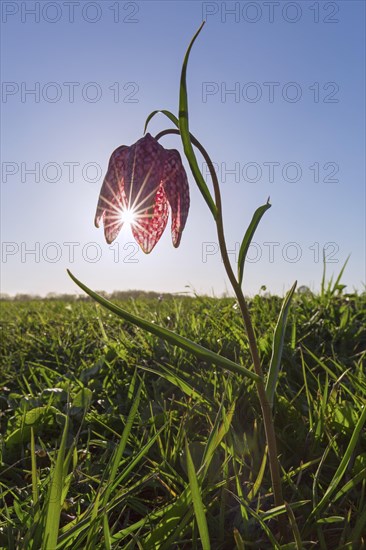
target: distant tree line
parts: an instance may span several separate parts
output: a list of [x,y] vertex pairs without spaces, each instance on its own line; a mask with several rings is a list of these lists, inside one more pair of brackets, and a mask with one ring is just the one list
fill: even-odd
[[[0,294],[0,301],[26,302],[39,300],[46,301],[82,302],[93,301],[87,294],[71,294],[50,292],[45,296],[41,296],[33,294],[19,293],[13,296],[3,293]],[[160,293],[152,291],[132,290],[128,290],[126,291],[113,291],[111,294],[104,291],[96,291],[102,296],[108,299],[120,301],[124,301],[130,299],[150,299],[161,300],[174,297],[172,293]],[[183,293],[179,293],[179,295],[186,295]]]

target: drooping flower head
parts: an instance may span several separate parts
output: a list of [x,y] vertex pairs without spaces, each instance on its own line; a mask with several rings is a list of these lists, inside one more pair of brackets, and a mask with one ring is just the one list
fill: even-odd
[[103,218],[105,238],[109,245],[116,239],[124,223],[130,223],[134,237],[144,252],[149,254],[160,238],[167,224],[170,206],[172,216],[171,229],[173,245],[178,248],[187,217],[190,203],[187,176],[178,151],[173,149],[166,149],[148,133],[131,146],[120,146],[111,155],[107,172],[102,185],[95,217],[95,224],[97,228]]

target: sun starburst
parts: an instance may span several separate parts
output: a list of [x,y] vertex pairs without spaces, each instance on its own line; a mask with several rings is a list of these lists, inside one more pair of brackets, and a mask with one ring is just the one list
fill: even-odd
[[137,215],[134,209],[129,208],[125,208],[121,210],[120,215],[120,220],[125,224],[131,226],[135,224],[137,220]]

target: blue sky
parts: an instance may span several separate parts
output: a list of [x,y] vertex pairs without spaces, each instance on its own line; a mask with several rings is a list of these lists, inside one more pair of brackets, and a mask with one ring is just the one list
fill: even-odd
[[[257,231],[246,268],[244,286],[246,294],[255,294],[263,284],[273,293],[282,294],[295,280],[318,290],[322,273],[322,251],[325,246],[328,274],[338,273],[347,256],[351,255],[343,280],[350,290],[363,288],[365,276],[365,71],[363,66],[365,5],[363,1],[309,2],[169,2],[122,2],[108,0],[96,2],[2,2],[2,179],[1,183],[2,293],[75,292],[75,286],[66,274],[66,267],[93,289],[116,290],[139,289],[176,292],[186,291],[188,286],[197,292],[219,295],[230,289],[218,251],[215,225],[186,165],[191,191],[191,209],[179,249],[172,248],[169,226],[150,256],[140,251],[127,227],[111,247],[105,243],[102,229],[94,229],[93,220],[98,196],[111,152],[121,144],[131,145],[141,137],[146,116],[155,109],[168,109],[177,114],[180,69],[186,47],[204,17],[207,22],[193,49],[188,70],[190,126],[217,165],[224,207],[225,233],[233,264],[237,258],[238,246],[255,209],[271,197],[272,208],[265,215]],[[172,125],[160,114],[148,128],[153,135]],[[183,150],[176,135],[162,139],[163,146]]]

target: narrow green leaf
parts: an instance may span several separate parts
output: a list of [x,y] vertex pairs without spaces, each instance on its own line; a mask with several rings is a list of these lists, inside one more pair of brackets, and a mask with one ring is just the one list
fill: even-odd
[[349,254],[345,261],[335,282],[331,291],[331,295],[335,295],[334,294],[339,287],[339,284],[344,272],[350,257],[350,255]]
[[104,540],[105,550],[112,550],[112,539],[110,531],[109,523],[108,522],[108,518],[107,514],[104,514],[103,519],[103,528]]
[[266,204],[258,208],[255,212],[253,216],[250,224],[245,234],[240,248],[238,260],[238,281],[241,286],[242,283],[246,256],[253,237],[259,223],[261,219],[264,214],[271,206],[268,199]]
[[174,114],[167,110],[156,110],[149,114],[149,115],[146,120],[144,129],[144,133],[146,132],[147,128],[148,125],[150,121],[156,114],[161,113],[168,117],[178,129],[179,127],[179,122],[177,118]]
[[309,388],[306,371],[308,368],[305,362],[303,354],[303,350],[300,348],[301,361],[302,365],[302,369],[304,381],[304,384],[306,395],[308,407],[309,430],[309,431],[313,431],[313,422],[312,401],[312,397]]
[[200,394],[191,386],[184,380],[164,365],[160,365],[161,369],[165,372],[161,372],[157,370],[143,365],[139,365],[139,368],[145,371],[150,372],[159,376],[167,380],[189,396],[200,401],[205,400],[205,397]]
[[328,524],[333,523],[342,522],[346,519],[345,518],[344,516],[330,516],[323,518],[319,518],[316,523],[319,524]]
[[325,507],[329,501],[331,496],[338,486],[346,470],[362,429],[366,421],[366,406],[362,407],[362,412],[355,427],[347,448],[339,465],[324,495],[317,505],[312,511],[306,523],[309,524],[310,520],[317,516],[321,510],[321,509]]
[[[160,548],[162,550],[171,550],[174,546],[175,542],[180,539],[189,528],[192,521],[192,513],[189,508],[184,515],[179,518],[178,524],[176,528],[168,538],[160,545],[159,541],[158,546],[154,546],[154,550],[156,550],[156,548]],[[197,547],[196,543],[194,547]]]
[[322,254],[323,262],[323,268],[321,286],[321,296],[324,297],[325,295],[325,288],[326,270],[326,261],[325,252],[325,248],[323,248],[323,256]]
[[257,374],[234,362],[209,350],[202,346],[165,328],[156,325],[122,309],[90,289],[82,283],[67,269],[68,274],[75,283],[91,297],[107,309],[126,321],[131,323],[161,338],[166,341],[191,353],[201,359],[217,365],[231,372],[247,376],[253,380],[259,380],[260,378]]
[[105,490],[101,499],[101,494],[99,491],[97,495],[91,516],[91,528],[90,526],[87,542],[87,548],[91,547],[94,535],[102,522],[106,549],[110,548],[110,535],[108,523],[108,515],[105,513],[98,516],[99,506],[100,499],[101,501],[101,507],[106,509],[112,492],[115,488],[114,484],[119,466],[132,428],[133,422],[139,406],[142,384],[140,384],[128,415],[124,429],[118,445],[114,453],[111,463],[110,471]]
[[[248,511],[249,513],[249,506],[248,501],[244,492],[242,480],[241,469],[241,461],[242,457],[239,458],[234,440],[233,434],[229,432],[228,437],[228,443],[227,447],[228,455],[233,458],[232,463],[236,490],[237,496],[234,498],[239,502],[240,506],[240,512],[243,525],[247,525],[249,518]],[[228,476],[227,481],[228,483]]]
[[34,511],[35,509],[34,516],[34,520],[35,524],[38,520],[39,514],[38,499],[39,501],[38,495],[39,497],[38,490],[38,478],[36,460],[35,445],[34,430],[31,426],[31,463],[32,485],[32,492]]
[[237,550],[245,550],[244,542],[240,534],[240,533],[236,527],[234,527],[233,534]]
[[137,454],[131,457],[125,469],[119,474],[114,483],[112,487],[112,492],[127,478],[130,473],[148,452],[149,450],[154,444],[166,427],[168,423],[165,423],[148,441],[141,449]]
[[207,523],[205,511],[201,496],[200,489],[197,478],[192,458],[190,452],[187,439],[185,445],[188,476],[191,490],[193,505],[196,519],[201,539],[201,542],[203,550],[210,550],[210,543]]
[[361,548],[361,539],[364,533],[365,533],[366,523],[366,505],[365,505],[361,513],[358,514],[358,517],[356,523],[352,532],[352,548]]
[[144,543],[145,550],[154,550],[158,548],[164,547],[164,543],[168,540],[172,533],[177,531],[182,518],[188,516],[189,520],[192,513],[191,508],[192,496],[189,486],[187,485],[177,499],[170,505],[164,508],[165,513],[160,521],[153,527],[145,538]]
[[128,416],[120,441],[118,446],[115,452],[112,462],[111,471],[108,480],[107,488],[103,496],[103,506],[107,505],[113,486],[117,473],[127,442],[129,436],[133,425],[134,419],[136,415],[140,401],[140,397],[142,388],[142,382],[138,389],[130,410]]
[[294,537],[295,541],[295,546],[296,550],[302,550],[303,548],[300,532],[297,524],[296,519],[290,504],[286,503],[285,504],[290,524]]
[[337,500],[342,497],[349,491],[354,489],[358,483],[363,482],[366,478],[366,468],[364,468],[359,472],[351,479],[347,482],[345,484],[336,494],[333,498],[332,501],[333,503]]
[[272,348],[272,354],[265,388],[268,401],[272,407],[279,373],[283,348],[286,327],[288,314],[292,298],[296,288],[297,283],[296,280],[294,284],[287,294],[284,299],[275,330]]
[[91,550],[94,548],[94,544],[96,531],[96,522],[98,515],[99,504],[101,493],[98,491],[95,498],[94,503],[90,517],[90,523],[86,544],[85,543],[86,550]]
[[249,493],[247,498],[249,502],[253,499],[254,499],[260,488],[261,487],[264,475],[267,462],[268,450],[268,448],[266,444],[260,468],[256,479]]
[[[268,521],[282,514],[286,514],[286,505],[284,504],[272,508],[267,511],[261,513],[260,516],[261,517],[263,521]],[[299,501],[296,501],[291,503],[291,509],[294,510],[304,506],[309,503],[309,500],[303,500]],[[252,515],[253,510],[249,511]]]
[[[207,473],[209,467],[215,451],[222,441],[224,437],[228,431],[230,427],[232,419],[234,415],[235,409],[235,401],[231,404],[227,413],[221,404],[215,423],[207,440],[207,441],[202,459],[203,473],[204,478]],[[223,422],[224,423],[220,424],[220,420],[221,414],[223,417]]]
[[199,188],[215,219],[217,215],[217,209],[206,183],[199,168],[195,154],[192,145],[189,129],[188,104],[188,100],[186,78],[187,68],[190,52],[195,41],[202,29],[205,22],[203,22],[191,41],[185,55],[182,68],[180,84],[179,111],[179,126],[183,147],[193,175]]
[[313,478],[312,491],[313,509],[316,507],[319,500],[318,497],[318,490],[317,488],[319,484],[320,475],[324,465],[327,457],[330,451],[333,447],[333,443],[336,436],[335,434],[330,440],[321,457],[317,468]]
[[[282,550],[282,548],[276,539],[275,535],[274,535],[264,519],[262,518],[261,514],[257,513],[253,508],[249,510],[251,516],[253,517],[263,530],[272,545],[273,550]],[[282,510],[280,512],[281,514],[286,507],[283,506],[272,509],[276,511],[275,515],[278,515],[278,511],[281,507]]]
[[59,449],[57,455],[55,466],[51,474],[49,493],[47,499],[47,512],[45,528],[43,535],[42,550],[53,550],[56,548],[59,529],[59,525],[61,512],[61,498],[63,485],[64,481],[63,476],[63,469],[66,447],[66,443],[68,432],[69,422],[69,418],[67,415]]

